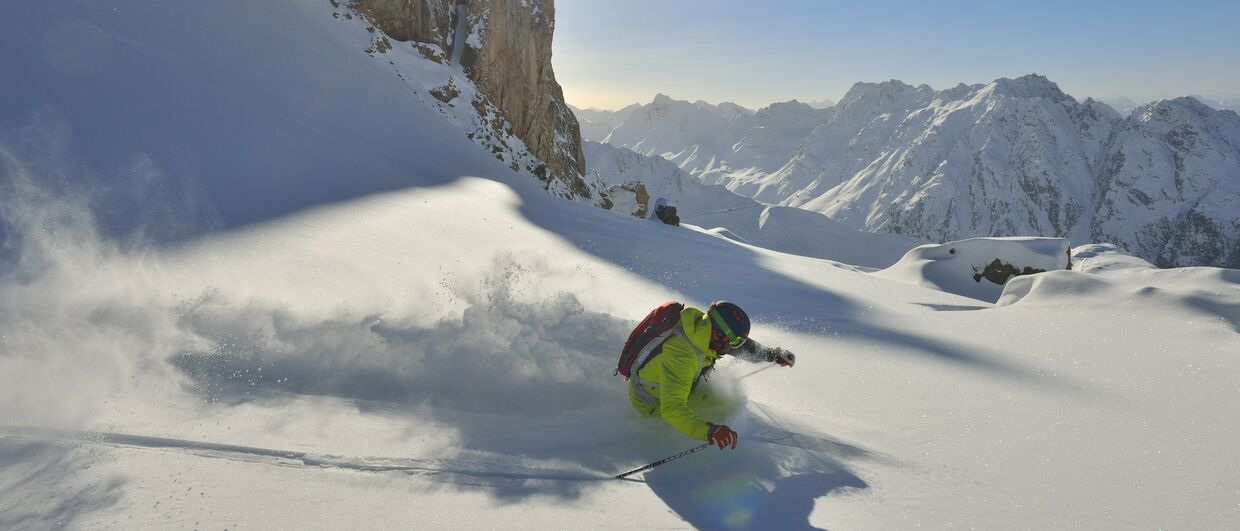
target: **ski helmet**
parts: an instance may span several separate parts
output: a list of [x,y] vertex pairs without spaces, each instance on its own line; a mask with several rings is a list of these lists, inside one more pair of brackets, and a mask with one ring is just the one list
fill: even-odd
[[718,351],[723,350],[725,346],[730,350],[742,346],[747,339],[750,329],[750,322],[748,316],[739,306],[727,301],[716,301],[711,304],[708,313],[713,325],[713,331],[711,341],[711,349]]

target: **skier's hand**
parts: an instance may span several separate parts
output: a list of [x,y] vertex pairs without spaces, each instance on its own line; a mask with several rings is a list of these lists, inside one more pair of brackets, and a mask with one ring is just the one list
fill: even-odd
[[792,367],[795,363],[795,355],[787,350],[781,348],[772,349],[768,356],[768,360],[777,364],[783,367]]
[[777,356],[776,363],[784,367],[790,367],[794,366],[795,362],[795,354],[785,350],[781,350],[779,355]]
[[736,432],[725,425],[715,425],[711,424],[711,428],[708,434],[708,441],[718,446],[721,450],[730,445],[732,449],[736,448],[739,437]]

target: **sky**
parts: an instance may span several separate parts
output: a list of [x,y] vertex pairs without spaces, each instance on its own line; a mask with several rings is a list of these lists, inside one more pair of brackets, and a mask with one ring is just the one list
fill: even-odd
[[660,92],[681,100],[730,101],[752,108],[795,98],[802,101],[839,100],[855,82],[897,79],[912,84],[927,84],[937,89],[1035,73],[1045,75],[1074,97],[1112,98],[1122,96],[1141,101],[1195,94],[1215,98],[1240,98],[1240,1],[1188,0],[1179,2],[1042,0],[1029,2],[963,0],[921,1],[869,0],[860,3],[817,0],[742,1],[738,0],[557,0],[552,63],[568,102],[579,107],[618,108],[631,103],[647,102]]

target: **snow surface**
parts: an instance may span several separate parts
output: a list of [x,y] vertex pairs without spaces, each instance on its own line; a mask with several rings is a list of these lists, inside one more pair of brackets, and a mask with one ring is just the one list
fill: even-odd
[[[6,50],[37,50],[62,23],[103,28],[107,66],[69,85],[51,82],[92,67],[89,54],[59,63],[73,72],[49,72],[44,52],[5,55],[35,88],[6,84],[0,110],[0,209],[10,255],[0,276],[0,529],[264,528],[838,528],[1233,528],[1240,520],[1240,419],[1237,415],[1240,278],[1236,270],[1120,267],[1113,252],[1095,250],[1091,269],[1015,278],[998,305],[892,280],[834,262],[757,248],[701,231],[647,222],[552,197],[464,137],[453,122],[364,52],[371,35],[331,17],[330,5],[289,1],[265,3],[121,2],[113,12],[90,2],[21,4],[0,21]],[[738,450],[700,452],[622,482],[609,477],[695,445],[659,421],[637,417],[612,369],[617,350],[637,318],[670,297],[700,306],[721,297],[743,304],[754,320],[754,338],[798,353],[798,366],[742,377],[757,367],[728,359],[707,386],[737,400]],[[221,222],[164,244],[113,233],[108,226],[160,227],[147,209],[119,210],[105,183],[154,182],[162,192],[199,192]],[[194,97],[218,107],[164,116],[151,110]],[[191,211],[172,194],[144,201],[187,216]],[[311,95],[333,96],[324,115],[303,112]],[[37,95],[50,109],[34,114],[20,107]]]
[[1133,268],[1148,269],[1156,267],[1147,261],[1124,254],[1115,244],[1088,244],[1074,248],[1072,252],[1073,270],[1084,272],[1094,272],[1112,269],[1129,269]]

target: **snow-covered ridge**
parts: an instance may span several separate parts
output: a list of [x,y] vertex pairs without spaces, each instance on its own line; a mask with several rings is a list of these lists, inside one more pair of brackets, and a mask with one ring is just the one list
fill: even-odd
[[661,156],[676,163],[678,167],[706,182],[718,184],[710,175],[741,172],[769,172],[783,164],[801,138],[820,121],[827,112],[795,101],[776,103],[755,112],[727,101],[716,106],[703,101],[692,102],[677,100],[660,93],[648,104],[631,106],[612,112],[578,113],[580,117],[599,125],[586,127],[584,138],[624,147],[648,156]]
[[1223,97],[1219,99],[1215,99],[1198,95],[1189,95],[1191,97],[1216,110],[1229,110],[1233,112],[1240,113],[1240,98],[1232,97]]

